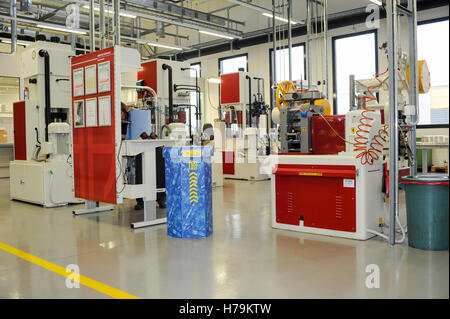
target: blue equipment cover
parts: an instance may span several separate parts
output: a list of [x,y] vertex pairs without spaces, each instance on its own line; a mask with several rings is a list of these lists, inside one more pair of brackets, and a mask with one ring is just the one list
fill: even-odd
[[129,119],[132,123],[128,127],[127,134],[127,138],[132,140],[139,139],[140,135],[145,131],[149,136],[152,131],[151,122],[151,110],[131,110],[129,113]]
[[213,152],[212,147],[204,146],[185,146],[181,147],[165,147],[163,151],[165,162],[166,192],[167,214],[167,223],[168,235],[177,238],[199,238],[209,236],[213,230],[212,203],[212,192],[211,159]]

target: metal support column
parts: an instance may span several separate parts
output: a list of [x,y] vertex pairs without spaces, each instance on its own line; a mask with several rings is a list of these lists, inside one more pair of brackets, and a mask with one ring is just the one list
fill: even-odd
[[289,65],[289,81],[293,82],[292,71],[292,22],[292,0],[288,0],[288,56],[289,62],[288,67]]
[[396,38],[398,25],[397,24],[397,0],[388,0],[386,8],[387,8],[388,36],[388,57],[389,79],[389,214],[389,241],[391,245],[395,245],[395,227],[396,217],[398,214],[398,151],[399,147],[398,142],[398,126],[397,81],[398,75],[397,68],[398,64],[397,51],[397,43]]
[[[141,18],[138,16],[136,19],[136,38],[139,39],[140,39],[141,34],[140,30],[141,26]],[[142,58],[141,45],[138,41],[137,44],[137,49],[141,56]]]
[[272,16],[273,35],[273,66],[274,74],[273,81],[274,79],[274,84],[277,84],[277,73],[276,54],[277,49],[276,46],[276,24],[275,13],[276,15],[275,6],[275,0],[272,0],[272,12],[273,18]]
[[89,38],[90,52],[94,52],[95,50],[95,23],[94,4],[94,0],[89,0]]
[[354,107],[356,107],[356,103],[355,88],[355,75],[353,74],[352,73],[349,77],[349,111],[353,110]]
[[71,34],[70,37],[71,48],[74,50],[76,50],[76,34]]
[[307,35],[306,44],[307,64],[307,77],[308,87],[311,87],[312,82],[311,79],[311,69],[312,65],[311,56],[311,45],[310,41],[311,31],[311,5],[310,0],[306,0],[307,18]]
[[114,45],[120,45],[120,28],[121,30],[120,23],[120,0],[113,0],[114,14]]
[[157,218],[156,205],[156,201],[144,201],[144,220],[140,222],[134,222],[130,224],[131,228],[136,229],[151,226],[167,223],[167,217],[161,218]]
[[328,99],[329,93],[329,58],[328,51],[329,53],[328,46],[328,16],[327,18],[328,12],[328,0],[322,0],[323,10],[323,28],[322,32],[324,33],[324,45],[325,65],[324,63],[325,71],[325,99]]
[[100,49],[104,49],[106,47],[105,40],[105,25],[104,6],[104,0],[100,0],[99,4],[100,6],[99,17],[100,19],[99,24],[100,42]]
[[272,0],[272,18],[273,36],[272,41],[273,39],[273,61],[272,65],[273,69],[273,82],[270,87],[273,93],[273,95],[272,93],[273,99],[271,109],[269,113],[270,113],[270,126],[272,127],[273,123],[272,118],[272,110],[275,106],[276,96],[276,89],[275,85],[279,84],[278,83],[277,74],[277,66],[276,59],[277,55],[276,38],[276,25],[275,12],[276,14],[275,7],[275,0]]
[[[410,169],[410,175],[413,176],[417,174],[417,160],[416,137],[416,125],[418,121],[419,108],[418,85],[418,73],[417,50],[417,5],[416,0],[408,0],[408,7],[411,11],[411,14],[408,19],[409,23],[409,37],[410,41],[409,46],[409,54],[410,76],[409,82],[410,84],[410,90],[409,95],[410,97],[409,104],[415,106],[415,116],[412,116],[412,123],[410,130],[409,143],[411,151],[413,157]],[[426,151],[421,153],[423,154],[427,152]]]

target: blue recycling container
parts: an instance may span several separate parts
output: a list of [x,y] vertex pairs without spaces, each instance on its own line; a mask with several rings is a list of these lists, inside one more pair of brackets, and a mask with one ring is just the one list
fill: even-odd
[[164,147],[163,154],[165,162],[166,195],[167,213],[167,227],[169,236],[179,238],[200,238],[209,236],[213,230],[212,201],[212,191],[211,158],[213,154],[213,147],[201,146],[184,146],[180,147]]

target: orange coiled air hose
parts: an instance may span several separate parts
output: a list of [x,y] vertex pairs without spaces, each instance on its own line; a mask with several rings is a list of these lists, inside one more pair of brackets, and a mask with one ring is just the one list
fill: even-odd
[[378,150],[375,146],[382,145],[381,142],[386,140],[384,136],[385,129],[379,131],[377,135],[374,137],[374,141],[368,147],[368,142],[370,135],[370,129],[372,126],[371,122],[375,119],[367,115],[370,113],[375,112],[375,110],[368,109],[366,106],[367,102],[372,101],[377,99],[371,91],[371,89],[381,87],[383,83],[378,77],[387,73],[388,69],[386,71],[380,74],[376,74],[375,79],[380,83],[377,85],[369,86],[368,89],[369,95],[363,96],[363,100],[362,107],[364,110],[361,114],[360,123],[357,128],[354,146],[355,146],[354,152],[360,152],[355,158],[360,158],[362,166],[367,164],[372,165],[379,157]]

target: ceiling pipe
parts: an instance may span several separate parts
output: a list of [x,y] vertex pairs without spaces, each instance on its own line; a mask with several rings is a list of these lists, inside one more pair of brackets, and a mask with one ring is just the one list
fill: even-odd
[[[106,46],[105,30],[106,28],[105,21],[105,17],[104,10],[100,10],[99,24],[100,40],[100,49],[104,49]],[[100,8],[104,8],[104,0],[100,0],[99,4]]]
[[114,21],[114,45],[120,45],[120,0],[113,0]]
[[89,37],[90,51],[93,52],[95,51],[95,24],[94,5],[94,0],[90,0],[89,17],[89,22],[90,20],[89,27]]
[[13,55],[16,53],[17,49],[17,24],[16,20],[17,16],[17,5],[16,0],[10,0],[10,6],[11,26],[11,47],[10,52],[0,52],[0,55]]

